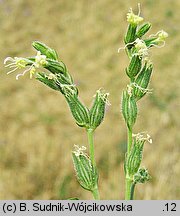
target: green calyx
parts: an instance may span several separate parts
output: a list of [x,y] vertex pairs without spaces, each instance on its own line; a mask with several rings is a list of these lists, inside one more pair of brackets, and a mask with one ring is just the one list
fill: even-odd
[[140,72],[142,64],[142,60],[138,55],[134,55],[131,59],[129,66],[126,70],[126,74],[132,79]]
[[127,91],[123,91],[122,96],[121,107],[123,116],[125,120],[126,124],[129,129],[133,129],[132,128],[136,121],[137,115],[137,105],[135,100],[133,96],[134,95],[129,94]]
[[79,98],[75,95],[69,94],[70,95],[66,95],[65,97],[71,111],[72,115],[73,116],[75,120],[77,125],[81,127],[89,128],[90,126],[90,120],[89,111],[87,107],[80,102]]
[[134,82],[134,87],[133,94],[136,100],[138,100],[142,98],[149,90],[147,89],[149,84],[153,68],[152,64],[151,63],[148,67],[147,64],[145,64],[143,68],[137,77]]
[[140,38],[146,34],[150,29],[152,25],[150,24],[152,23],[144,23],[144,24],[140,26],[137,30],[136,34],[136,38]]
[[33,41],[35,42],[32,42],[32,45],[36,50],[41,52],[41,54],[45,55],[47,58],[55,60],[58,60],[58,56],[56,51],[53,49],[49,47],[45,44],[41,42],[37,41]]
[[106,104],[108,104],[108,97],[109,93],[105,93],[101,90],[98,90],[96,93],[94,101],[92,106],[90,110],[90,127],[91,129],[95,129],[100,125],[104,118],[105,112]]
[[125,165],[125,169],[128,176],[132,178],[137,172],[140,166],[142,159],[143,147],[145,142],[144,140],[142,141],[134,139],[134,142],[129,155],[126,156]]
[[[126,44],[134,42],[136,38],[136,33],[137,25],[131,24],[129,24],[128,27],[126,35],[124,39],[125,43]],[[129,44],[128,49],[131,48],[131,44],[130,46]]]
[[83,147],[79,148],[78,146],[75,146],[77,150],[72,152],[72,156],[74,167],[76,173],[77,179],[80,185],[85,189],[89,191],[94,191],[95,188],[97,188],[98,182],[98,174],[96,168],[92,166],[90,158],[88,157],[86,153],[82,152],[87,148]]

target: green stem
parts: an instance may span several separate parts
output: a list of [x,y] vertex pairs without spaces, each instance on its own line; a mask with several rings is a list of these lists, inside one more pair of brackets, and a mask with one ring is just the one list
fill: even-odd
[[132,143],[132,129],[129,129],[128,127],[128,138],[127,151],[128,156],[129,154],[131,149]]
[[98,187],[96,188],[92,191],[93,196],[95,200],[100,200],[100,197]]
[[[128,178],[130,177],[128,176],[126,176],[125,183],[125,198],[126,200],[130,200],[133,195],[131,195],[132,180]],[[127,150],[127,154],[126,156],[128,157],[130,153],[132,144],[132,129],[128,128],[128,137]]]
[[126,185],[125,192],[125,200],[131,200],[131,192],[132,180],[127,178],[126,177],[125,184],[126,184],[125,187]]
[[134,196],[134,192],[135,186],[137,184],[133,183],[132,183],[131,187],[130,196],[130,200],[133,200]]
[[[88,141],[89,142],[90,156],[91,162],[94,169],[97,169],[96,166],[95,156],[94,151],[94,138],[93,140],[94,130],[92,129],[87,129]],[[92,192],[93,196],[95,200],[99,200],[100,198],[99,194],[98,185],[96,187]]]
[[94,150],[94,142],[93,138],[94,132],[92,129],[88,129],[87,132],[89,145],[90,151],[90,157],[93,167],[96,167],[95,157]]

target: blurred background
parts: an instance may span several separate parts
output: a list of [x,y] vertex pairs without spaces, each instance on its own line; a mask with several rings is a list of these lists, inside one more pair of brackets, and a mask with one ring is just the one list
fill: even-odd
[[134,132],[146,131],[153,137],[153,144],[146,144],[142,165],[148,168],[153,180],[143,185],[138,185],[135,195],[136,199],[180,199],[179,171],[180,165],[179,152],[180,134],[178,130],[180,124],[179,79],[180,55],[179,14],[180,0],[146,0],[142,1],[104,0],[52,0],[0,0],[0,126],[0,199],[67,199],[71,197],[78,197],[82,199],[92,199],[91,194],[80,187],[76,180],[72,164],[71,153],[74,144],[87,146],[87,139],[85,130],[76,126],[63,96],[35,80],[30,80],[28,74],[17,81],[14,74],[6,75],[7,70],[3,67],[3,59],[8,56],[27,56],[34,55],[35,51],[31,48],[31,41],[39,40],[56,49],[60,57],[67,65],[80,91],[80,96],[85,105],[90,106],[96,90],[102,87],[109,92],[111,105],[107,110],[104,122],[96,131],[95,138],[95,153],[100,175],[99,184],[102,199],[124,199],[124,180],[123,165],[126,142],[126,128],[120,112],[120,96],[128,81],[124,71],[129,61],[124,51],[117,53],[117,49],[123,45],[123,38],[127,27],[126,14],[131,6],[137,13],[137,3],[141,1],[142,17],[153,24],[150,35],[162,29],[170,33],[165,47],[161,49],[153,48],[150,53],[155,66],[150,88],[154,89],[153,94],[146,95],[139,103],[139,113]]

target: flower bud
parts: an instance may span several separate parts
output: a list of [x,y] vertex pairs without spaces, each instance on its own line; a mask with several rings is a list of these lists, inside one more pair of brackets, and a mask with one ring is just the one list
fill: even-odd
[[151,178],[151,176],[149,174],[147,169],[143,168],[139,168],[138,172],[134,175],[133,180],[135,184],[138,183],[145,183],[145,182],[150,180]]
[[150,81],[150,79],[152,72],[153,67],[151,63],[148,67],[147,64],[148,63],[146,63],[141,71],[135,80],[134,85],[135,86],[134,91],[134,96],[136,100],[138,100],[142,98],[148,91],[148,89],[147,88]]
[[44,55],[48,58],[54,60],[58,60],[58,56],[56,51],[53,49],[52,49],[43,43],[42,43],[38,41],[34,41],[32,44],[32,45],[36,50],[42,52],[40,53]]
[[87,155],[87,154],[82,151],[86,150],[86,148],[84,146],[80,148],[79,147],[75,145],[76,150],[72,152],[72,155],[74,167],[76,173],[77,179],[80,184],[83,188],[87,190],[92,191],[97,187],[98,179],[98,175],[97,170],[93,167],[90,159]]
[[146,23],[141,26],[140,27],[137,32],[136,35],[137,38],[141,38],[143,36],[148,32],[152,25],[150,23]]
[[126,70],[127,75],[132,79],[140,72],[142,64],[142,60],[138,55],[134,55],[131,59],[129,66]]
[[140,166],[142,159],[142,154],[143,148],[145,141],[143,140],[138,140],[134,139],[134,143],[131,150],[129,155],[127,157],[125,162],[125,166],[126,172],[129,177],[131,177],[135,174],[136,174]]
[[86,106],[81,103],[76,94],[77,93],[74,93],[70,92],[75,90],[71,89],[67,89],[67,87],[66,87],[62,90],[68,103],[70,109],[73,116],[76,121],[76,124],[81,127],[89,128],[90,117],[89,116],[89,111],[86,107]]
[[108,98],[107,100],[109,93],[104,93],[100,90],[99,89],[96,93],[94,102],[91,109],[90,110],[90,125],[91,129],[95,129],[96,128],[100,125],[103,120],[104,117],[106,104],[108,104]]
[[122,109],[122,113],[128,128],[131,129],[132,129],[132,128],[135,123],[137,116],[137,107],[136,102],[132,94],[130,93],[132,92],[124,91],[123,90],[122,97],[121,107]]

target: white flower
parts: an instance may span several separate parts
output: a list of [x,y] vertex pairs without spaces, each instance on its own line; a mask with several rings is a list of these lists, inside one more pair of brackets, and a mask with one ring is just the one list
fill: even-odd
[[159,31],[155,34],[150,35],[149,37],[152,38],[150,37],[154,38],[154,42],[153,40],[152,45],[153,46],[160,48],[164,46],[165,44],[165,40],[168,36],[168,33],[163,30],[162,30],[160,31]]
[[38,67],[45,66],[47,64],[46,57],[45,55],[42,55],[40,51],[38,51],[36,56],[35,59],[35,63],[34,64],[35,68],[40,68]]
[[[20,76],[24,76],[27,72],[30,72],[30,79],[32,78],[36,71],[36,69],[44,66],[47,64],[46,57],[45,55],[40,55],[42,54],[38,51],[34,61],[28,60],[30,59],[23,58],[19,57],[21,58],[16,57],[12,58],[13,57],[8,57],[4,60],[4,64],[7,64],[5,67],[9,67],[11,70],[6,74],[9,74],[17,70],[18,69],[22,69],[28,67],[26,70],[16,76],[17,81]],[[7,63],[7,62],[11,62],[8,64]]]
[[168,37],[168,33],[163,30],[162,30],[158,32],[157,35],[158,36],[157,40],[161,42],[162,41],[166,41],[164,40]]
[[[26,59],[22,58],[14,57],[15,58],[9,57],[8,57],[4,60],[4,64],[6,64],[8,65],[4,66],[7,67],[11,68],[10,69],[12,68],[12,70],[10,70],[7,74],[9,74],[13,72],[18,69],[25,68],[27,64],[28,63]],[[7,64],[8,63],[6,62],[11,62],[9,63]]]
[[130,8],[130,10],[127,14],[127,22],[128,22],[133,25],[137,25],[144,20],[143,19],[143,18],[138,15],[140,14],[136,15],[134,14],[132,10],[132,8]]
[[143,40],[142,40],[138,38],[135,40],[135,47],[137,52],[133,55],[138,55],[142,57],[149,55],[148,54],[148,48]]

